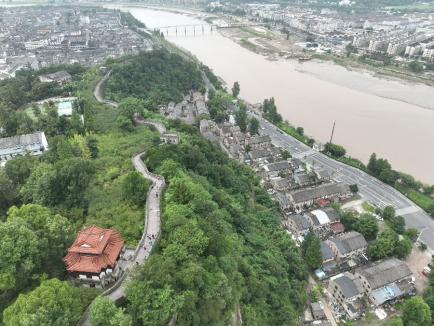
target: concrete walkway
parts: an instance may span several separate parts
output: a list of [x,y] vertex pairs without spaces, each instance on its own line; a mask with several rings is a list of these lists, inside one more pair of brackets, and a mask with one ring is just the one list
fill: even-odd
[[[131,277],[130,272],[135,267],[144,264],[147,259],[150,255],[161,234],[161,229],[160,202],[165,185],[164,177],[151,173],[141,159],[145,155],[145,151],[136,155],[131,159],[135,170],[141,173],[144,178],[152,182],[152,184],[147,195],[145,224],[141,240],[136,248],[133,260],[129,261],[126,266],[126,270],[122,277],[117,280],[113,285],[104,291],[101,295],[106,297],[116,302],[125,297],[126,286]],[[105,80],[109,77],[110,73],[109,71],[97,85],[94,92],[95,97],[98,102],[117,107],[117,103],[104,100],[101,96],[101,86]],[[136,122],[140,124],[151,125],[161,134],[167,130],[164,125],[158,122],[150,121],[136,118]],[[89,306],[77,325],[82,326],[91,326],[90,319]]]

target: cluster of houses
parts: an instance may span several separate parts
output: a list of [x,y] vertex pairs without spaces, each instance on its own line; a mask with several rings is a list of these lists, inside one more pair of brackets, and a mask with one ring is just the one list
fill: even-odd
[[[352,319],[361,318],[368,307],[376,307],[415,293],[414,278],[406,263],[394,258],[374,262],[370,262],[367,255],[368,243],[361,233],[354,231],[346,231],[338,213],[331,204],[335,202],[350,200],[354,195],[349,185],[341,182],[335,182],[327,170],[304,163],[296,158],[292,158],[280,148],[274,146],[268,135],[251,135],[241,132],[240,128],[231,120],[220,125],[210,120],[200,120],[200,133],[211,141],[217,142],[234,158],[251,166],[262,179],[263,184],[274,197],[282,212],[282,225],[299,246],[306,235],[312,232],[321,239],[322,267],[315,271],[317,278],[326,284],[329,292],[332,309],[337,316]],[[315,302],[311,305],[310,314],[311,318],[303,321],[304,324],[329,325],[322,302]]]
[[174,102],[170,102],[167,106],[162,106],[159,110],[161,115],[162,115],[169,119],[178,120],[182,121],[188,124],[193,124],[202,116],[209,114],[205,101],[205,97],[202,93],[198,92],[190,92],[182,101],[176,104]]

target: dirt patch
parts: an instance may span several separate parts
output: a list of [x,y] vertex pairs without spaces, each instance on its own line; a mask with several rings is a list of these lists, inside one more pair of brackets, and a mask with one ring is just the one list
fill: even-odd
[[428,278],[422,274],[423,269],[430,263],[432,259],[430,254],[426,251],[422,251],[417,248],[413,248],[413,249],[410,255],[407,259],[406,262],[412,272],[416,278],[415,283],[418,294],[422,294],[428,284]]

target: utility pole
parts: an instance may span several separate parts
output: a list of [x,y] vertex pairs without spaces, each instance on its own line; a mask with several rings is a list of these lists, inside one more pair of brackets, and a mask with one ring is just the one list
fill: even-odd
[[331,135],[330,142],[328,143],[332,144],[333,137],[334,135],[335,125],[335,121],[334,121]]

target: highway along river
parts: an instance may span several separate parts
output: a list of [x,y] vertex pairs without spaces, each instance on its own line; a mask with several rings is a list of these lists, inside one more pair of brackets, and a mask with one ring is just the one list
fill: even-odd
[[[376,152],[378,156],[387,158],[395,169],[409,173],[424,182],[434,184],[434,87],[374,77],[367,73],[348,70],[330,63],[312,62],[299,63],[295,61],[271,61],[242,47],[233,41],[215,32],[206,31],[202,34],[201,28],[196,28],[195,35],[190,27],[185,34],[183,29],[178,30],[177,36],[172,29],[166,38],[177,45],[189,51],[209,67],[229,85],[238,80],[241,86],[241,96],[252,103],[260,102],[265,98],[274,97],[281,115],[294,126],[302,126],[307,134],[324,143],[328,141],[334,120],[336,125],[334,142],[344,146],[349,154],[366,162],[372,152]],[[128,10],[138,19],[151,28],[176,25],[203,24],[198,18],[177,13],[133,7],[123,7],[122,10]]]

